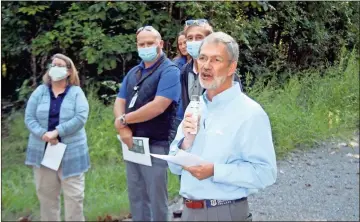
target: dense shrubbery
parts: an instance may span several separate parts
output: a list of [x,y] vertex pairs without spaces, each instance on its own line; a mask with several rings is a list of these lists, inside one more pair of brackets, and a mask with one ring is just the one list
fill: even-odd
[[[175,54],[175,37],[187,18],[208,18],[216,30],[224,31],[235,37],[240,44],[239,70],[243,80],[247,72],[253,77],[252,85],[259,78],[271,79],[275,75],[280,84],[296,71],[315,67],[323,70],[328,64],[332,64],[339,59],[339,50],[343,46],[351,50],[354,46],[359,44],[359,2],[268,2],[185,2],[69,2],[65,1],[31,2],[2,2],[2,83],[7,86],[2,89],[3,95],[12,100],[24,100],[29,91],[24,87],[38,84],[46,68],[49,57],[56,52],[63,52],[71,57],[80,71],[83,84],[87,85],[90,81],[95,82],[110,80],[119,83],[124,75],[138,60],[135,43],[135,30],[143,25],[150,24],[159,29],[165,41],[164,51],[172,58]],[[112,94],[115,92],[104,87],[98,94]],[[13,90],[23,85],[16,94]]]

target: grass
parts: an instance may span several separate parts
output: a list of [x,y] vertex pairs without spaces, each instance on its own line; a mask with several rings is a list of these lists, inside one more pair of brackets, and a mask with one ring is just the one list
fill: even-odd
[[[309,70],[293,77],[283,86],[269,83],[266,87],[260,81],[247,93],[262,105],[270,117],[276,151],[278,158],[300,146],[311,147],[321,141],[336,138],[348,139],[359,126],[359,60],[354,53],[344,55],[338,65],[328,68],[321,78],[318,70]],[[86,127],[88,138],[92,167],[86,175],[85,210],[85,217],[89,220],[95,221],[98,216],[105,216],[106,214],[121,215],[128,212],[128,203],[125,171],[120,148],[113,125],[112,106],[105,106],[91,93],[87,95],[90,105],[90,115]],[[19,217],[31,213],[35,218],[39,219],[39,206],[34,187],[32,170],[24,165],[24,152],[26,147],[28,134],[24,124],[23,111],[15,111],[2,123],[7,127],[6,136],[2,138],[2,220],[15,220]],[[178,193],[179,185],[177,176],[170,174],[168,186],[169,196],[173,197]]]
[[[124,164],[116,165],[101,165],[93,167],[86,175],[85,187],[85,193],[84,212],[87,220],[95,221],[98,216],[105,216],[106,214],[119,215],[124,215],[128,213],[128,203],[126,182]],[[14,165],[8,168],[8,167],[2,169],[2,220],[9,220],[13,221],[20,217],[31,213],[33,218],[39,219],[39,204],[37,199],[32,171],[30,168],[19,164],[18,166]],[[178,178],[171,175],[169,183],[169,194],[172,198],[177,193],[178,187]]]
[[[253,98],[261,104],[266,111],[270,118],[277,156],[281,157],[293,149],[300,146],[307,147],[311,147],[322,141],[334,138],[338,138],[347,139],[359,126],[359,60],[354,52],[345,54],[339,65],[327,69],[322,75],[316,70],[309,70],[293,77],[282,87],[270,83],[265,88],[260,82],[249,92],[249,96]],[[301,75],[301,79],[297,77]]]

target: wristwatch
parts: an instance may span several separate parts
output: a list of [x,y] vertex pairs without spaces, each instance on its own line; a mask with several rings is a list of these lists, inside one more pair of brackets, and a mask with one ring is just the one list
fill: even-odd
[[127,114],[122,114],[121,116],[116,119],[120,119],[119,120],[121,124],[121,125],[126,126],[127,126],[126,120],[125,119],[125,115]]

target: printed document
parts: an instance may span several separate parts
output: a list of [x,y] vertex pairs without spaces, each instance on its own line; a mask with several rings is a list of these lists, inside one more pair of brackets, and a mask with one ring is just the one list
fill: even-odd
[[149,145],[149,138],[141,137],[133,137],[133,146],[130,150],[127,145],[121,141],[121,139],[119,135],[117,135],[117,137],[121,143],[122,147],[123,156],[124,160],[125,160],[136,163],[149,166],[152,166],[151,158],[150,154]]
[[187,167],[200,165],[209,163],[209,162],[204,160],[200,157],[196,155],[186,152],[180,149],[179,150],[175,156],[169,155],[150,154],[151,156],[165,160],[172,163]]
[[57,171],[59,167],[61,162],[67,145],[59,142],[55,145],[51,145],[49,142],[48,144],[45,151],[45,154],[41,163],[42,165],[51,169]]

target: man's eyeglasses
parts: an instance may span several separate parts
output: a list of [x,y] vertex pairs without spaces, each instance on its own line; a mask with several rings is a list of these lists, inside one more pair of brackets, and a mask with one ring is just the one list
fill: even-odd
[[185,25],[187,26],[196,25],[202,26],[201,25],[209,24],[207,20],[205,19],[197,19],[195,20],[189,20],[185,21]]
[[225,60],[221,57],[217,56],[216,57],[212,57],[210,58],[204,55],[200,55],[197,59],[197,62],[200,64],[204,64],[208,62],[208,60],[211,65],[218,65],[224,63],[225,61],[229,61],[227,62],[231,63],[234,61],[230,59],[231,60]]
[[136,35],[138,35],[141,31],[145,30],[148,31],[152,31],[155,29],[151,26],[143,26],[145,27],[141,27],[137,30]]

